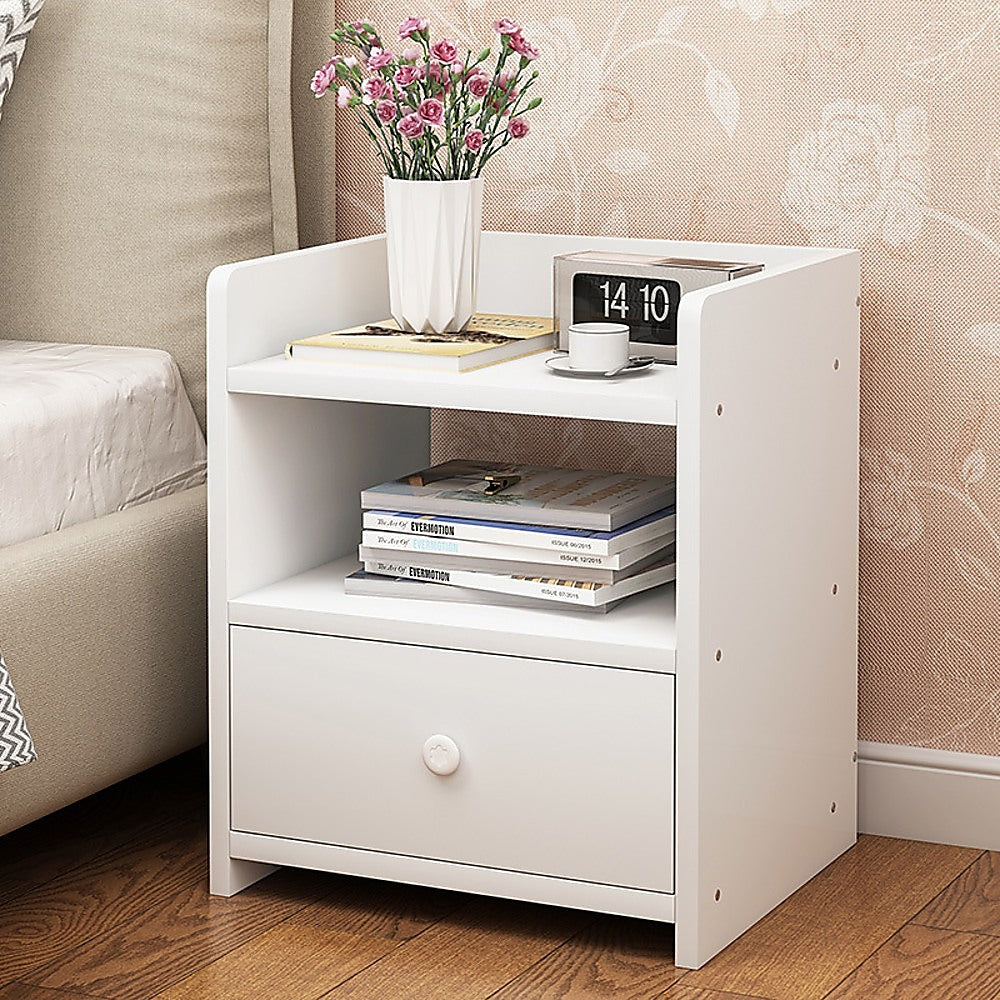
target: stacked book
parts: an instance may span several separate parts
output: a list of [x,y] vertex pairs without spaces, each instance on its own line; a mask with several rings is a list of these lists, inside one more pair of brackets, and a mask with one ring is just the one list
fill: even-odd
[[359,555],[364,567],[345,580],[346,593],[438,600],[606,611],[625,598],[674,580],[675,483],[671,478],[453,460],[362,491],[363,532]]

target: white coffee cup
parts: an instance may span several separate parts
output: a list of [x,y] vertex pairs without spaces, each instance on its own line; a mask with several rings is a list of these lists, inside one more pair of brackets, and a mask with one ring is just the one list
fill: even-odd
[[586,322],[571,324],[568,329],[569,364],[571,368],[582,371],[605,372],[616,370],[625,365],[629,359],[629,327],[623,324],[606,322]]

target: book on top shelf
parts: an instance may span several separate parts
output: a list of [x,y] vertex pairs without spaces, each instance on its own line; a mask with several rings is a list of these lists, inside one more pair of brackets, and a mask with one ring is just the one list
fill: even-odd
[[641,544],[656,540],[669,541],[674,537],[676,518],[673,505],[611,531],[607,531],[526,524],[385,510],[366,510],[363,515],[365,534],[369,531],[404,534],[416,538],[451,540],[545,550],[562,553],[598,556],[613,556]]
[[426,566],[407,565],[394,560],[367,560],[364,564],[365,571],[372,574],[423,580],[465,588],[530,597],[551,601],[569,607],[577,605],[593,607],[624,598],[674,580],[676,575],[675,555],[672,547],[664,556],[663,561],[615,583],[586,582],[554,577],[532,577],[461,570],[448,570]]
[[453,460],[362,491],[362,508],[539,525],[613,531],[673,504],[676,495],[674,478],[462,460]]
[[286,356],[294,361],[315,361],[348,364],[382,365],[451,372],[464,372],[550,349],[553,343],[553,323],[551,318],[494,314],[475,314],[465,330],[452,333],[425,334],[402,331],[393,318],[292,341],[286,345]]

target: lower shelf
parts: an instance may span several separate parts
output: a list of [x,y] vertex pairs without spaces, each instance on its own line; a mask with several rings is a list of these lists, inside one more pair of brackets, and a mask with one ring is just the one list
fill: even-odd
[[229,602],[229,622],[234,624],[545,659],[672,673],[675,668],[675,588],[672,583],[628,599],[607,614],[591,614],[558,609],[540,610],[344,594],[343,578],[359,566],[353,555],[253,591]]
[[673,894],[625,888],[369,851],[232,831],[230,835],[230,856],[235,859],[311,869],[573,908],[671,923],[675,920],[675,898]]

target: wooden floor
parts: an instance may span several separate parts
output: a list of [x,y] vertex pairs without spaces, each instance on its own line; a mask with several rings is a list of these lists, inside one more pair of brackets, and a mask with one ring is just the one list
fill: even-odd
[[208,896],[206,885],[206,811],[202,757],[197,752],[156,769],[0,840],[0,1000],[260,998],[268,1000],[437,1000],[553,1000],[557,998],[659,998],[663,1000],[811,1000],[993,1000],[1000,997],[1000,854],[867,837],[707,966],[687,973],[672,966],[672,929],[645,922],[308,872],[284,870],[229,900]]

